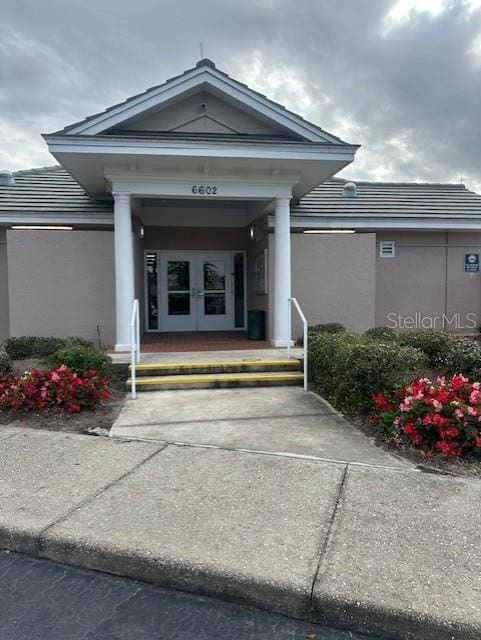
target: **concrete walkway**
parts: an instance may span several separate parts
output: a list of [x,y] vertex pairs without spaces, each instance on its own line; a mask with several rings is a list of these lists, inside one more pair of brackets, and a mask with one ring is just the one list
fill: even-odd
[[408,467],[409,463],[376,447],[367,437],[352,426],[327,403],[311,392],[304,392],[300,387],[274,387],[268,388],[219,389],[215,390],[162,391],[139,394],[136,400],[127,399],[111,431],[111,437],[159,441],[172,443],[220,447],[224,449],[279,453],[313,457],[325,460],[391,467]]
[[163,586],[257,606],[293,617],[357,631],[374,633],[398,640],[476,640],[481,636],[480,481],[429,475],[411,468],[385,468],[192,446],[182,446],[36,431],[22,428],[0,429],[0,547],[78,566],[135,578]]

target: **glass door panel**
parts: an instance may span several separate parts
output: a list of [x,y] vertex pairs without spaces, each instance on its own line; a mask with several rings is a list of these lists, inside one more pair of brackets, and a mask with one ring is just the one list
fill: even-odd
[[175,261],[167,260],[167,267],[168,303],[168,315],[190,315],[191,311],[190,272],[190,262],[186,260],[182,261]]
[[160,288],[161,311],[160,331],[195,331],[197,327],[196,292],[195,286],[196,274],[196,256],[190,253],[161,252],[160,265],[161,263]]
[[203,273],[204,315],[225,315],[226,311],[226,266],[225,261],[202,261]]
[[232,259],[230,254],[199,255],[197,268],[198,278],[198,328],[203,331],[216,330],[225,330],[233,328],[232,307]]

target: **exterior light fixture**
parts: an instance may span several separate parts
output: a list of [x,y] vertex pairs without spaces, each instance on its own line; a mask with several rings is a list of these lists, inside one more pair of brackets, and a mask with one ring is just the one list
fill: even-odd
[[141,225],[139,231],[139,236],[142,240],[144,238],[145,232],[144,227],[145,226]]
[[14,230],[50,230],[54,231],[59,230],[73,230],[73,226],[52,226],[30,225],[13,225],[11,228]]
[[355,230],[347,229],[309,229],[302,232],[305,234],[320,234],[339,233],[343,234],[350,233],[355,233]]
[[255,230],[253,226],[251,226],[249,232],[250,239],[253,240],[255,236]]

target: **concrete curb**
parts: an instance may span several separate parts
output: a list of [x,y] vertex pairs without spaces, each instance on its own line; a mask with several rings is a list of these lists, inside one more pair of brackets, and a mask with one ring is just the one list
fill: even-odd
[[467,625],[418,614],[415,610],[387,609],[382,606],[377,607],[362,602],[362,596],[356,601],[339,600],[329,595],[313,594],[314,584],[311,593],[283,585],[261,582],[236,575],[229,575],[215,567],[196,566],[176,561],[174,557],[166,560],[133,553],[127,555],[106,545],[102,547],[88,545],[71,538],[67,539],[47,533],[38,535],[17,529],[1,528],[0,533],[0,545],[2,549],[81,568],[134,579],[163,588],[169,588],[247,606],[252,606],[304,621],[359,633],[380,635],[385,640],[480,640],[481,628],[476,625]]

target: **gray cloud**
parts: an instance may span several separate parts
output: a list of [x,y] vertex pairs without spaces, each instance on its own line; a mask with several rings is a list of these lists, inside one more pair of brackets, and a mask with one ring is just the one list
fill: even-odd
[[[415,11],[407,21],[387,31],[385,19],[396,0],[203,0],[167,0],[98,0],[94,3],[76,0],[2,0],[0,30],[0,166],[19,168],[51,163],[39,132],[53,131],[156,84],[191,67],[200,56],[198,42],[203,41],[206,55],[214,59],[219,67],[346,139],[363,145],[357,162],[344,173],[352,177],[397,180],[458,180],[461,174],[469,185],[481,191],[481,9],[471,11],[465,0],[445,0],[445,9],[436,15]],[[478,54],[471,52],[478,37]]]

